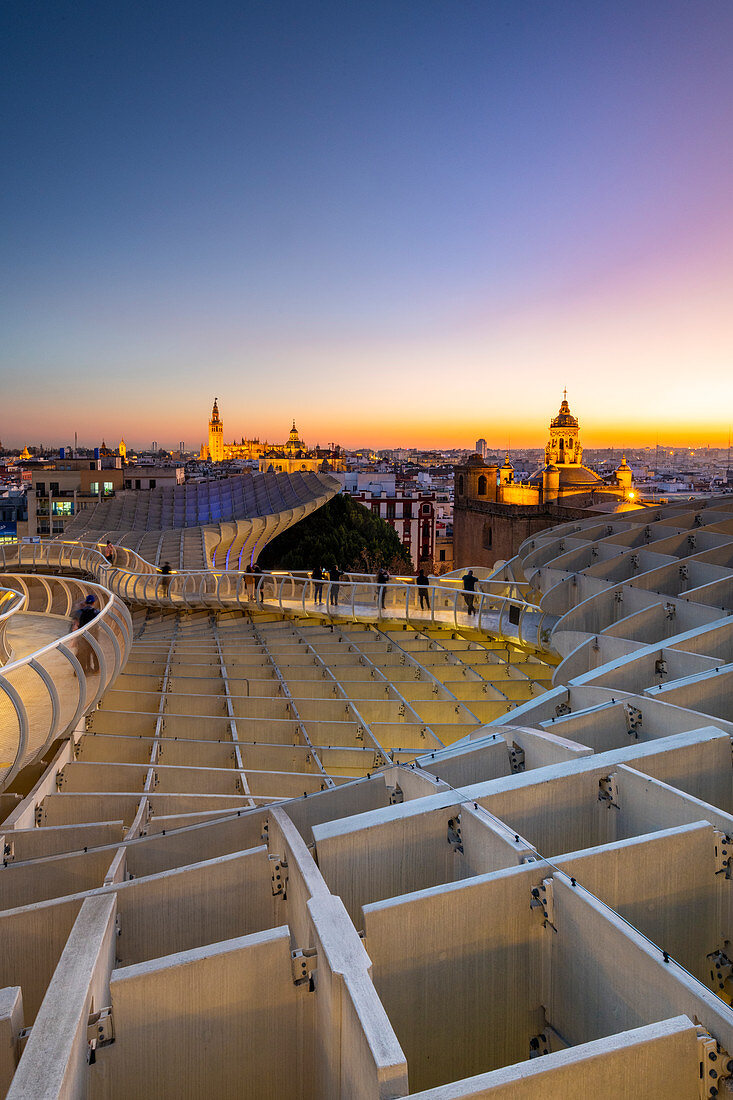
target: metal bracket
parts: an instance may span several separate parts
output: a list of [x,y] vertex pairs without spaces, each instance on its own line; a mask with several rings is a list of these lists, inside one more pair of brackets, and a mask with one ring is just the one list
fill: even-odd
[[313,972],[317,967],[317,954],[316,949],[311,949],[303,950],[297,949],[291,952],[291,962],[293,982],[296,986],[302,985],[305,981],[311,982],[312,989],[312,976]]
[[513,742],[509,749],[510,766],[513,773],[523,772],[525,769],[525,752],[520,746]]
[[372,769],[375,770],[380,767],[384,766],[387,762],[387,760],[380,750],[376,750],[374,754]]
[[44,813],[43,802],[36,804],[34,811],[34,819],[36,827],[40,827],[43,823]]
[[598,799],[603,802],[607,802],[612,806],[618,808],[618,790],[615,772],[599,780],[599,792]]
[[87,1032],[87,1060],[90,1065],[96,1062],[96,1048],[109,1045],[115,1040],[111,1006],[98,1012],[91,1014],[88,1019]]
[[57,792],[61,790],[64,784],[64,780],[65,778],[64,773],[65,769],[61,768],[56,774],[55,780]]
[[391,792],[389,799],[389,804],[400,804],[404,802],[404,794],[398,783]]
[[706,956],[710,963],[710,981],[711,987],[716,993],[720,991],[725,991],[726,984],[733,976],[733,964],[726,954],[722,950],[718,950],[711,953]]
[[637,707],[627,703],[623,705],[624,712],[626,719],[626,723],[627,733],[638,739],[643,718],[641,710]]
[[274,897],[280,895],[285,899],[288,880],[287,867],[287,862],[278,855],[267,856],[271,866],[272,893]]
[[557,1051],[567,1049],[568,1045],[566,1041],[550,1026],[546,1025],[544,1031],[535,1036],[530,1039],[530,1059],[544,1056]]
[[666,619],[672,620],[676,617],[676,613],[677,609],[675,604],[668,601],[665,605]]
[[356,730],[355,737],[356,741],[364,742],[364,726],[358,726]]
[[724,873],[726,878],[731,878],[731,858],[733,851],[733,846],[730,836],[719,830],[714,830],[714,862],[716,875]]
[[709,1100],[720,1095],[720,1082],[729,1078],[733,1072],[733,1061],[727,1051],[720,1047],[720,1043],[715,1039],[703,1028],[698,1025],[699,1079],[699,1100]]
[[532,888],[531,895],[530,908],[537,908],[541,909],[543,917],[544,927],[551,926],[555,932],[557,930],[554,924],[554,902],[553,883],[551,878],[543,880],[541,886]]
[[667,663],[665,657],[659,657],[655,662],[655,674],[661,676],[666,675],[668,670],[667,669]]
[[572,713],[571,708],[567,702],[563,702],[555,706],[555,713],[556,717],[562,717]]
[[460,820],[460,814],[456,818],[449,818],[447,832],[447,840],[453,851],[463,854],[464,850],[462,842],[462,836]]

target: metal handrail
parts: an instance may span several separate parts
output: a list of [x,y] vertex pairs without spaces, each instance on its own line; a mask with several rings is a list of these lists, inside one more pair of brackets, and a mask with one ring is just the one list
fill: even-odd
[[[57,586],[63,588],[67,612],[73,603],[70,586],[76,587],[82,597],[94,592],[100,604],[100,611],[90,623],[57,638],[26,655],[4,664],[0,674],[0,697],[8,700],[17,720],[17,734],[10,732],[10,742],[5,744],[6,764],[2,782],[5,787],[23,766],[44,753],[54,740],[74,729],[83,714],[92,709],[125,664],[132,645],[132,621],[128,609],[117,596],[94,582],[26,574],[11,574],[25,591],[13,614],[27,606],[29,584],[37,584],[40,579],[46,594],[46,613],[54,604]],[[88,644],[97,659],[99,676],[95,691],[89,691],[94,674],[84,671],[74,651],[82,640]],[[7,755],[15,735],[17,739],[12,764]],[[67,681],[65,674],[70,670],[73,676]],[[56,658],[61,658],[60,674]]]
[[[351,579],[315,581],[304,571],[272,571],[259,574],[215,569],[173,571],[165,576],[138,555],[127,551],[145,565],[143,570],[130,570],[117,561],[111,566],[96,545],[54,541],[18,547],[18,556],[23,560],[29,555],[35,563],[86,570],[121,598],[136,603],[189,608],[213,607],[232,608],[273,607],[284,613],[327,615],[331,619],[378,621],[393,619],[419,626],[444,626],[453,629],[469,629],[543,652],[551,651],[549,640],[556,618],[518,596],[509,594],[512,582],[499,582],[503,592],[482,591],[479,581],[474,592],[465,592],[462,586],[435,583],[418,587],[413,579],[391,579],[381,586],[371,574],[347,575]],[[419,607],[419,591],[427,592],[429,609]]]

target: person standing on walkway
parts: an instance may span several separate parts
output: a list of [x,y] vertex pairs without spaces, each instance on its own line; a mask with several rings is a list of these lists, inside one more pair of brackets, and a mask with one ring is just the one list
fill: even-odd
[[376,575],[376,582],[378,586],[377,597],[377,601],[382,610],[385,608],[386,586],[389,580],[389,574],[386,568],[382,566],[379,569]]
[[474,592],[477,579],[470,568],[462,579],[464,593],[464,597],[467,607],[467,613],[469,616],[475,614],[474,602],[475,598]]
[[[253,598],[257,599],[258,594],[257,589],[260,579],[263,573],[262,567],[256,562],[251,567],[251,572],[253,576]],[[264,582],[259,591],[259,598],[263,600],[264,594]]]
[[[84,601],[76,606],[72,614],[72,624],[69,631],[78,630],[92,622],[100,612],[96,605],[96,596],[91,593],[86,596]],[[86,637],[78,641],[77,651],[80,664],[84,673],[92,673],[98,671],[99,667],[94,649]]]
[[323,586],[324,574],[322,568],[318,565],[312,570],[311,577],[313,581],[314,597],[314,603],[322,606],[323,602],[322,592]]
[[107,562],[111,566],[115,565],[116,555],[115,547],[108,538],[103,554]]
[[161,594],[164,596],[168,595],[171,576],[171,567],[169,562],[165,561],[163,566],[160,568],[161,578]]
[[422,568],[419,571],[415,582],[418,587],[419,592],[420,608],[422,610],[425,606],[430,611],[430,606],[428,590],[429,580]]
[[335,565],[328,569],[328,577],[331,583],[329,595],[332,606],[337,607],[339,594],[339,582],[342,576],[340,569]]

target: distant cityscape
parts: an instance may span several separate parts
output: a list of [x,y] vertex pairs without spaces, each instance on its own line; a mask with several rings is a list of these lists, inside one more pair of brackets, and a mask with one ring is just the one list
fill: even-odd
[[327,473],[339,482],[341,492],[348,494],[396,531],[413,564],[439,576],[469,561],[487,566],[512,555],[526,535],[561,520],[563,509],[581,515],[664,502],[675,496],[733,492],[730,448],[651,445],[622,451],[613,447],[582,449],[577,418],[572,415],[565,395],[557,416],[550,422],[550,442],[544,447],[502,449],[493,443],[490,431],[469,449],[341,447],[306,443],[294,420],[282,443],[241,438],[239,442],[225,442],[223,411],[215,400],[208,421],[206,442],[192,449],[182,441],[170,451],[153,440],[147,447],[132,447],[123,440],[115,447],[103,441],[91,448],[75,444],[55,449],[33,444],[17,451],[0,446],[0,541],[60,536],[77,516],[103,499],[237,475],[245,471]]

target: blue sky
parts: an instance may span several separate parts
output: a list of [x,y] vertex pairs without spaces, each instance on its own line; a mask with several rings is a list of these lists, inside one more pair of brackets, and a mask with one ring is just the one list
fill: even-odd
[[2,178],[0,342],[0,438],[10,443],[116,439],[201,442],[213,396],[220,397],[226,436],[283,437],[294,415],[307,442],[469,444],[477,437],[539,444],[565,384],[587,441],[725,440],[732,408],[733,292],[731,3],[498,3],[465,1],[409,3],[40,3],[6,0],[0,11],[5,63],[0,77]]

